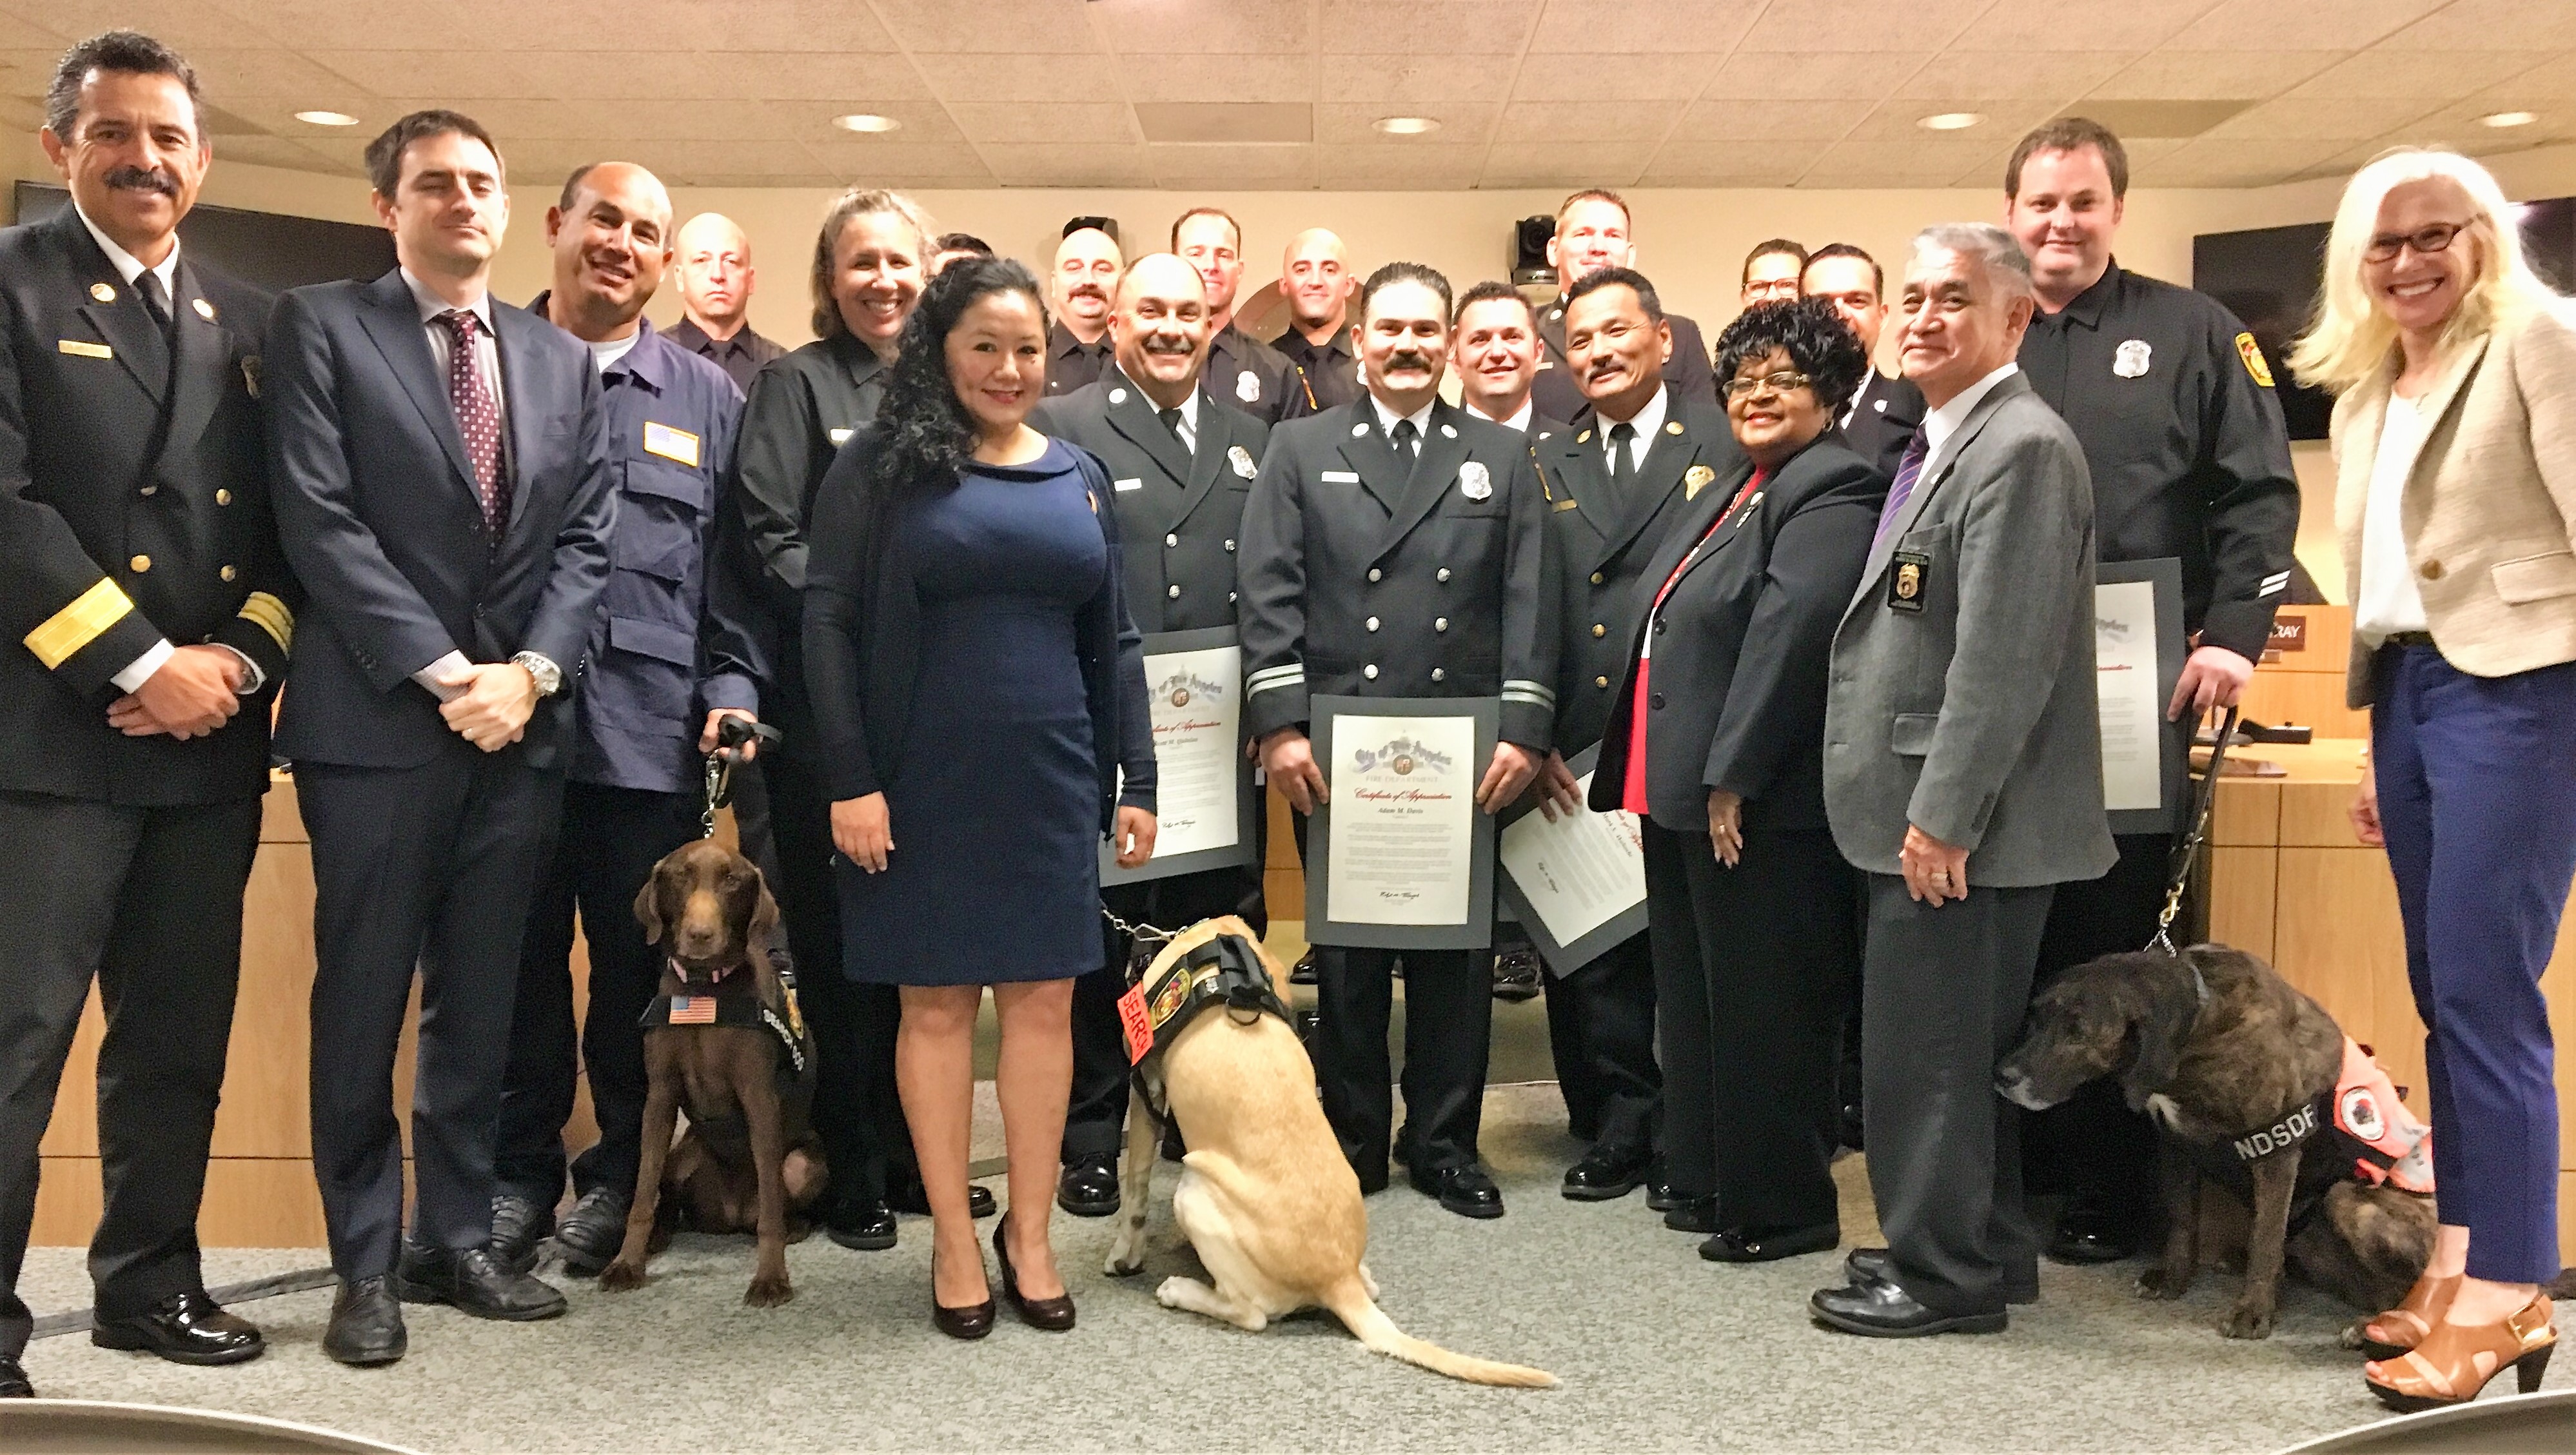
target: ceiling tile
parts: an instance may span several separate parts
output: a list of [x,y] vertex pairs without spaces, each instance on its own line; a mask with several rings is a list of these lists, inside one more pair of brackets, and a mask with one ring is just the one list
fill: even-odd
[[2317,74],[2289,91],[2289,96],[2343,99],[2371,99],[2389,97],[2453,99],[2498,83],[2532,69],[2535,51],[2429,51],[2390,45],[2360,53]]
[[[1317,100],[1318,62],[1303,54],[1217,55],[1119,54],[1102,68],[1086,73],[1094,97],[1104,94],[1103,83],[1122,88],[1128,99],[1182,102],[1288,102]],[[1350,65],[1345,57],[1329,64]]]
[[2561,1],[2534,4],[2534,0],[2454,0],[2450,4],[2391,38],[2390,46],[2411,51],[2442,50],[2482,51],[2496,49],[2499,41],[2510,41],[2534,53],[2576,47],[2576,6]]
[[1285,181],[1311,187],[1317,171],[1318,148],[1310,146],[1154,145],[1147,147],[1159,185],[1220,187],[1271,184]]
[[810,177],[821,170],[815,159],[800,146],[769,141],[750,141],[671,138],[643,141],[625,149],[618,159],[631,161],[648,168],[672,185],[689,185],[692,177],[717,172],[728,176]]
[[2391,97],[2378,99],[2299,98],[2280,98],[2258,104],[2211,129],[2203,139],[2213,142],[2273,142],[2340,141],[2348,144],[2354,138],[2380,133],[2433,109],[2429,102]]
[[1781,106],[1713,96],[1691,105],[1679,119],[1670,134],[1675,141],[1728,141],[1807,140],[1829,143],[1848,134],[1857,116],[1857,112],[1810,106]]
[[2162,99],[2185,100],[2267,99],[2345,58],[2347,51],[2179,51],[2169,49],[2148,54],[2095,88],[2090,94],[2113,99]]
[[[2032,127],[2056,114],[2060,108],[2053,101],[1991,100],[1949,96],[1889,100],[1857,120],[1850,130],[1854,139],[1868,138],[1954,140],[1969,144],[1991,144],[1990,138],[2002,137],[2002,145],[2009,146]],[[1917,124],[1922,116],[1953,112],[1981,113],[1986,119],[1973,128],[1951,132],[1935,132]]]
[[443,103],[470,111],[474,102],[498,98],[544,98],[559,94],[543,78],[547,55],[470,51],[326,48],[305,51],[306,58],[372,95],[383,97],[429,95],[445,98]]
[[916,187],[935,185],[992,186],[992,174],[977,151],[970,146],[905,143],[881,138],[846,137],[840,140],[806,141],[803,148],[818,164],[842,181]]
[[1150,144],[1307,145],[1317,140],[1313,105],[1306,102],[1178,102],[1157,100],[1134,102],[1132,110],[1142,136]]
[[1650,142],[1629,143],[1522,143],[1498,144],[1492,148],[1479,185],[1489,188],[1526,186],[1565,187],[1632,185],[1655,148]]
[[914,66],[933,93],[945,101],[977,101],[1005,95],[1026,103],[1099,101],[1119,95],[1111,78],[1111,59],[1101,54],[940,54],[915,54]]
[[2135,58],[2130,52],[1995,52],[1950,50],[1934,56],[1894,93],[1904,97],[1966,97],[2060,101],[2085,94]]
[[336,71],[296,53],[280,49],[211,48],[191,52],[187,58],[195,68],[208,101],[229,107],[252,97],[297,102],[297,109],[319,109],[366,92]]
[[1321,186],[1330,187],[1350,186],[1381,189],[1393,187],[1462,188],[1473,186],[1486,160],[1484,146],[1424,146],[1401,148],[1324,147],[1320,160]]
[[140,30],[185,53],[200,48],[238,47],[276,36],[276,32],[248,23],[252,18],[265,19],[256,3],[238,5],[239,14],[206,0],[42,0],[10,0],[9,12],[49,35],[38,35],[32,43],[43,44],[49,37],[60,37],[64,43],[114,29]]
[[[1181,3],[1171,0],[1093,0],[1086,13],[1113,50],[1170,53],[1263,53],[1304,51],[1313,45],[1313,9],[1307,0],[1228,0],[1216,5]],[[977,3],[958,7],[971,13],[981,5]]]
[[0,11],[0,50],[19,49],[49,50],[57,54],[68,46],[72,39],[37,21],[53,13],[54,6],[30,6],[25,14]]
[[2334,141],[2274,137],[2260,138],[2199,139],[2133,169],[2134,184],[2161,187],[2242,186],[2268,184],[2293,178],[2343,149]]
[[52,50],[0,49],[0,95],[41,98],[49,88],[52,74],[59,60],[59,53]]
[[[1532,55],[1523,60],[1512,93],[1514,101],[1581,102],[1602,105],[1604,94],[1615,94],[1619,104],[1694,100],[1720,74],[1725,56],[1711,53],[1689,54],[1640,53],[1620,56],[1586,56],[1563,58]],[[1605,93],[1606,84],[1616,90]]]
[[1375,130],[1373,122],[1389,114],[1388,106],[1335,103],[1316,106],[1316,140],[1327,145],[1372,148],[1408,148],[1481,145],[1492,137],[1503,107],[1491,101],[1472,103],[1451,103],[1422,109],[1420,113],[1442,123],[1432,134],[1393,137]]
[[1967,49],[1998,52],[2090,49],[2139,50],[2154,48],[2187,25],[2205,6],[2205,0],[1998,0],[1967,27],[1954,44]]
[[1122,102],[1024,104],[1005,102],[951,102],[947,108],[969,139],[978,143],[1034,143],[1124,146],[1140,142],[1129,108]]
[[560,52],[536,69],[543,75],[572,77],[578,94],[616,97],[842,101],[839,111],[871,109],[870,102],[928,99],[932,93],[913,68],[891,58],[830,52],[766,51],[649,51],[618,54]]
[[1792,185],[1824,152],[1831,143],[1813,142],[1750,144],[1739,142],[1674,142],[1657,151],[1639,180],[1645,186],[1738,187],[1784,187]]
[[1857,52],[1826,52],[1809,54],[1739,54],[1729,57],[1713,74],[1704,96],[1710,99],[1730,98],[1747,107],[1797,101],[1847,101],[1868,104],[1892,93],[1924,63],[1924,56]]
[[1919,139],[1879,137],[1847,140],[1825,150],[1798,182],[1800,187],[1945,188],[1961,174],[1992,159],[1998,190],[2004,153],[1989,140],[1920,134]]
[[2465,100],[2474,115],[2506,109],[2536,109],[2548,116],[2576,117],[2576,53],[2556,57]]
[[2223,0],[2167,42],[2168,49],[2240,51],[2291,50],[2360,50],[2449,2],[2444,0]]
[[1515,102],[1504,109],[1494,135],[1499,142],[1659,141],[1673,128],[1675,106],[1608,106],[1586,101],[1537,102]]
[[321,154],[292,140],[274,137],[243,136],[222,138],[216,145],[215,165],[244,164],[312,172],[355,173],[355,169]]
[[[545,18],[557,44],[597,40],[601,49],[666,49],[688,51],[806,51],[836,53],[852,57],[879,55],[895,50],[894,38],[860,0],[762,0],[756,4],[709,4],[702,0],[617,0],[591,16],[578,16],[568,24],[555,6],[529,5],[522,8]],[[990,0],[977,0],[977,8],[984,8]]]
[[1411,56],[1369,55],[1338,57],[1319,68],[1317,98],[1329,102],[1365,103],[1379,108],[1378,114],[1455,102],[1493,101],[1502,87],[1493,64],[1460,59]]
[[1127,146],[1070,145],[1058,143],[1038,143],[981,148],[997,181],[1006,186],[1069,187],[1150,187],[1154,182],[1152,161],[1142,144]]
[[1986,7],[1990,0],[1904,0],[1900,5],[1878,0],[1805,0],[1797,5],[1772,5],[1746,35],[1739,49],[1748,52],[1887,51],[1931,53],[1953,43],[1971,19]]
[[1056,53],[1095,52],[1103,49],[1089,22],[1083,0],[977,0],[963,5],[954,0],[849,0],[853,8],[872,8],[903,48],[915,52],[999,52],[1032,50]]
[[1406,0],[1392,5],[1385,0],[1323,0],[1320,39],[1324,55],[1412,52],[1451,55],[1519,55],[1522,51],[1541,7],[1538,0]]
[[1529,46],[1532,57],[1576,53],[1659,53],[1723,51],[1735,48],[1762,7],[1762,0],[1550,0]]

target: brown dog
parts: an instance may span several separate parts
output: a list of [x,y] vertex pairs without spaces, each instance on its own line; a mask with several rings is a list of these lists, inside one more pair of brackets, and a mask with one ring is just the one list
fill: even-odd
[[1997,1066],[1997,1088],[2007,1099],[2035,1111],[2062,1102],[2085,1082],[2116,1073],[2129,1106],[2153,1114],[2166,1147],[2161,1162],[2169,1227],[2161,1263],[2137,1281],[2140,1297],[2175,1300],[2188,1290],[2200,1260],[2200,1187],[2210,1166],[2251,1182],[2244,1290],[2217,1328],[2229,1338],[2264,1338],[2271,1332],[2284,1260],[2310,1282],[2354,1307],[2373,1312],[2396,1304],[2422,1271],[2432,1249],[2436,1214],[2430,1196],[2358,1180],[2331,1127],[2319,1127],[2311,1109],[2332,1100],[2347,1071],[2346,1039],[2330,1015],[2254,956],[2225,946],[2204,943],[2176,955],[2144,952],[2105,957],[2060,975],[2032,1003],[2022,1041]]
[[[648,943],[668,943],[656,1015],[668,1017],[643,1035],[650,1090],[643,1116],[641,1163],[622,1248],[600,1277],[603,1290],[622,1291],[642,1285],[648,1258],[661,1244],[660,1198],[668,1196],[691,1226],[706,1232],[756,1232],[758,1263],[743,1302],[757,1306],[780,1305],[794,1296],[784,1258],[791,1216],[812,1206],[827,1178],[818,1142],[808,1126],[814,1049],[776,967],[786,957],[777,907],[756,865],[708,838],[683,846],[659,862],[633,904]],[[684,1105],[691,1126],[675,1148],[672,1136]],[[781,1071],[801,1061],[802,1074]]]

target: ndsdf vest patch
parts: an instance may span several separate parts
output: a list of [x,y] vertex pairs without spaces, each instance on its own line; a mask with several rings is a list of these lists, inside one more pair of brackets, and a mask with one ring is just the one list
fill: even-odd
[[1264,1012],[1289,1022],[1289,1013],[1271,983],[1257,951],[1236,935],[1219,935],[1177,959],[1160,977],[1132,986],[1117,1003],[1131,1064],[1139,1065],[1169,1047],[1200,1012],[1221,1005],[1245,1024]]

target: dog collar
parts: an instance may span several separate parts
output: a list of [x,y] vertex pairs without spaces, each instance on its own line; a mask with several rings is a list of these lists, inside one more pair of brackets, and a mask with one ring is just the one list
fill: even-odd
[[701,983],[711,986],[721,985],[723,981],[735,971],[742,968],[745,962],[738,961],[708,972],[702,983],[676,958],[666,956],[666,967],[684,986]]

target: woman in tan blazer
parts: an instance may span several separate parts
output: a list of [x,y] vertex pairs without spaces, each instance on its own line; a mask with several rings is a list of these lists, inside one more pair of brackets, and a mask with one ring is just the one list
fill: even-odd
[[2352,814],[2364,840],[2385,845],[2398,888],[2413,996],[2425,1026],[2441,1227],[2433,1260],[2405,1303],[2369,1325],[2368,1384],[2391,1406],[2412,1410],[2473,1399],[2493,1374],[2514,1365],[2525,1393],[2537,1387],[2557,1336],[2542,1285],[2557,1276],[2557,1122],[2548,1010],[2539,987],[2576,867],[2576,368],[2576,317],[2524,262],[2513,210],[2483,167],[2449,152],[2405,150],[2372,161],[2348,184],[2330,235],[2318,321],[2290,356],[2302,378],[2336,391],[2337,512],[2354,615],[2349,701],[2373,709],[2372,762]]

